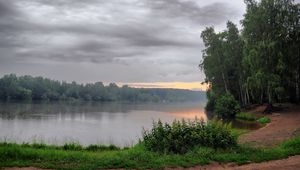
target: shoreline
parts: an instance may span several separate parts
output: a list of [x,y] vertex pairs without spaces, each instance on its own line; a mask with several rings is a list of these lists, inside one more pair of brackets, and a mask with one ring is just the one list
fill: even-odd
[[[19,168],[12,165],[19,165],[12,163],[1,167],[7,170],[14,170],[18,169],[27,170],[40,170],[39,168],[35,168],[31,166],[54,169],[58,168],[69,169],[74,166],[77,168],[84,166],[86,167],[91,166],[95,169],[102,169],[100,165],[96,168],[96,165],[93,166],[89,164],[95,160],[88,160],[82,163],[81,160],[94,157],[102,161],[106,161],[111,162],[106,165],[102,165],[104,169],[116,167],[125,168],[141,168],[150,169],[155,167],[159,168],[165,167],[165,169],[189,169],[193,170],[200,169],[251,169],[255,168],[272,169],[279,167],[289,167],[292,169],[300,169],[300,149],[287,149],[279,143],[300,135],[300,123],[300,106],[296,105],[291,105],[288,109],[271,115],[263,115],[271,118],[272,122],[257,130],[254,130],[240,136],[239,143],[242,145],[246,144],[252,147],[245,147],[246,150],[236,151],[242,153],[231,153],[227,151],[222,152],[216,151],[206,151],[199,155],[195,154],[192,158],[187,158],[188,155],[173,156],[159,155],[145,151],[139,146],[131,148],[127,150],[115,151],[92,152],[88,151],[60,150],[50,149],[48,154],[46,149],[41,149],[17,146],[13,149],[20,150],[17,152],[34,152],[33,157],[39,157],[42,155],[53,154],[52,151],[57,152],[57,157],[61,157],[60,153],[68,155],[65,159],[72,155],[74,158],[76,163],[68,168],[64,167],[67,162],[61,165],[57,162],[50,166],[46,164],[35,162],[35,160],[31,163],[25,162],[22,166],[26,168]],[[134,164],[130,165],[131,159],[127,157],[138,158],[144,160],[144,163],[137,161],[135,166]],[[112,164],[116,164],[115,159],[119,159],[124,161],[128,164],[127,167],[120,162],[120,165],[112,166]],[[197,157],[202,155],[203,159],[200,157],[197,161],[198,166],[188,163]],[[154,165],[157,160],[155,159],[161,159],[164,163],[160,165]],[[98,158],[109,156],[111,160],[100,159]],[[259,109],[253,109],[251,113],[259,112]],[[204,159],[206,157],[210,157],[215,154],[219,154],[209,159]],[[184,161],[181,163],[171,163],[172,161]],[[182,165],[184,165],[191,168],[183,168]],[[249,151],[254,153],[248,153],[249,149],[254,151]],[[147,160],[152,157],[155,160]],[[262,153],[262,157],[256,158],[259,154],[260,157]],[[2,146],[1,150],[6,148]],[[13,168],[7,168],[8,165]],[[300,136],[296,140],[300,140]],[[270,157],[266,155],[274,155]],[[43,158],[47,161],[48,158]],[[74,157],[76,154],[78,158]]]
[[239,143],[244,144],[249,144],[252,146],[256,146],[268,147],[275,146],[286,140],[296,136],[300,136],[300,106],[298,105],[286,104],[284,105],[285,109],[281,111],[275,112],[271,114],[261,114],[264,109],[264,107],[260,106],[256,107],[258,108],[251,112],[255,114],[263,115],[270,118],[271,122],[267,124],[267,125],[263,127],[245,134],[241,135],[239,139]]

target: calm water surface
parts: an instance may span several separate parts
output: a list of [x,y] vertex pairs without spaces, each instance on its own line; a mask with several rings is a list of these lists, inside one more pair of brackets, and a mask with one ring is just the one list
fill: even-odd
[[207,120],[207,116],[204,111],[205,101],[200,102],[172,103],[150,103],[146,104],[122,103],[61,103],[57,102],[53,103],[0,103],[0,140],[4,140],[22,143],[23,142],[44,142],[50,144],[63,144],[67,142],[78,142],[83,145],[94,144],[115,144],[121,146],[129,146],[136,143],[141,135],[142,128],[149,129],[153,120],[157,121],[159,119],[165,122],[170,122],[176,119],[193,119],[196,117]]

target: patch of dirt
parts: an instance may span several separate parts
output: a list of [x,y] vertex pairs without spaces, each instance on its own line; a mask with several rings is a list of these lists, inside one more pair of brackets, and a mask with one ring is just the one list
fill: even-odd
[[[300,135],[300,106],[298,105],[293,105],[295,106],[289,105],[291,106],[287,107],[282,111],[271,114],[263,115],[268,117],[271,119],[271,123],[267,124],[266,126],[254,131],[248,133],[243,135],[239,138],[239,143],[246,143],[255,146],[271,147],[278,144],[287,139],[291,138],[295,136]],[[264,107],[260,107],[253,110],[258,114],[260,113],[259,112],[263,111]]]
[[296,155],[298,156],[292,156],[286,159],[270,161],[266,162],[258,163],[253,163],[239,166],[235,164],[224,164],[214,163],[207,165],[203,166],[199,166],[188,168],[168,168],[165,170],[299,170],[300,168],[300,155]]

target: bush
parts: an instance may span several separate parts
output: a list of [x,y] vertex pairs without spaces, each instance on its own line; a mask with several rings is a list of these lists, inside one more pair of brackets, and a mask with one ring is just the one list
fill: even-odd
[[81,150],[84,148],[78,143],[67,143],[63,145],[63,149],[66,150]]
[[175,121],[171,124],[164,124],[160,121],[153,123],[153,128],[148,131],[143,130],[143,142],[147,150],[163,153],[177,153],[182,154],[187,152],[191,150],[196,147],[201,146],[217,148],[229,148],[237,145],[237,141],[236,137],[231,134],[230,128],[230,124],[224,124],[219,121],[211,121],[206,124],[203,120],[196,119],[196,120],[188,122],[184,120],[180,121]]
[[240,108],[239,104],[234,98],[231,94],[227,93],[227,94],[220,96],[216,101],[215,112],[219,117],[226,118],[233,117],[238,113],[240,112]]
[[252,121],[256,120],[256,117],[253,115],[249,113],[241,112],[237,114],[236,115],[235,117],[239,119],[245,120]]
[[215,93],[210,89],[211,90],[208,90],[206,94],[207,96],[208,101],[207,102],[205,109],[208,111],[213,111],[215,109],[216,97]]
[[93,151],[103,151],[116,150],[120,150],[120,148],[114,145],[108,145],[110,146],[102,145],[96,145],[92,144],[88,146],[87,145],[86,150]]
[[270,123],[271,121],[271,119],[267,117],[262,117],[257,120],[257,121],[262,124]]

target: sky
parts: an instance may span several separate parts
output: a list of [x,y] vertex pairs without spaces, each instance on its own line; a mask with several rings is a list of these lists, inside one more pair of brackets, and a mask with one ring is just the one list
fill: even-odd
[[212,26],[218,31],[224,30],[228,19],[239,25],[245,11],[244,0],[106,0],[0,0],[0,76],[12,73],[19,75],[41,76],[57,80],[75,81],[81,83],[90,83],[100,81],[105,83],[114,82],[120,84],[128,84],[135,87],[163,87],[180,88],[197,90],[205,88],[201,83],[205,77],[198,67],[202,57],[203,43],[200,36],[205,27]]

